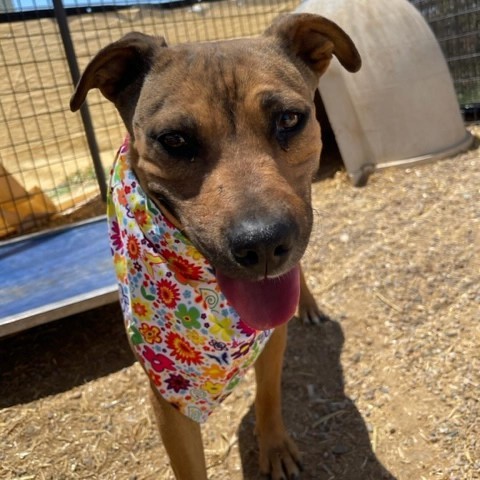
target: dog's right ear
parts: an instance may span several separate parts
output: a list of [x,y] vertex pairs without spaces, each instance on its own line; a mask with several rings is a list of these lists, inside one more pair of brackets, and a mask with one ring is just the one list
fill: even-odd
[[156,53],[167,45],[163,37],[153,37],[136,32],[132,32],[113,43],[100,50],[87,66],[77,85],[74,93],[70,101],[70,107],[72,111],[76,111],[81,107],[90,89],[98,88],[105,97],[114,103],[125,121],[129,116],[129,111],[136,103],[144,79],[151,67]]

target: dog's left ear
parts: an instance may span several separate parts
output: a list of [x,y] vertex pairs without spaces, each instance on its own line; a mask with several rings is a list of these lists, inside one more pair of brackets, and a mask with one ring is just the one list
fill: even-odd
[[323,74],[327,68],[333,55],[337,57],[344,68],[351,72],[357,72],[361,66],[361,58],[351,38],[335,23],[323,17],[313,14],[303,13],[285,15],[278,17],[266,31],[264,35],[276,37],[282,47],[288,52],[299,58],[319,76]]

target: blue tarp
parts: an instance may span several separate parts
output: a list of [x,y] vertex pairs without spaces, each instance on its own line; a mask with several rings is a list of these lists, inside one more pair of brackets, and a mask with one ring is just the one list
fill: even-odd
[[94,220],[31,236],[11,242],[0,243],[0,336],[81,311],[113,301],[117,298],[117,286],[108,241],[107,227],[105,216]]
[[[139,5],[157,5],[177,3],[181,3],[186,0],[99,0],[63,0],[63,4],[64,8],[83,8],[90,7],[92,8],[118,6],[119,7]],[[16,12],[35,11],[40,10],[53,9],[53,5],[52,0],[14,0],[12,3],[12,11]]]

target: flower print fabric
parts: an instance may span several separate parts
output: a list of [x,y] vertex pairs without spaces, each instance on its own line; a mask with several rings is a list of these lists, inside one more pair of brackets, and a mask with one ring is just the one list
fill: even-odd
[[204,422],[216,406],[229,395],[259,355],[269,338],[271,331],[257,331],[243,323],[220,290],[211,266],[182,233],[163,216],[161,212],[142,190],[128,160],[128,140],[119,151],[111,174],[107,211],[111,249],[119,287],[120,299],[129,338],[143,367],[162,397],[190,418],[198,422]]

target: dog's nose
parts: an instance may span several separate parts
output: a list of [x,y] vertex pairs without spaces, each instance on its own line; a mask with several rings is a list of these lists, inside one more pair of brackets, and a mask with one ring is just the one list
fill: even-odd
[[238,221],[229,231],[228,238],[232,255],[237,263],[251,271],[262,275],[273,273],[286,262],[298,234],[298,226],[293,220],[286,217],[279,219],[253,217]]

